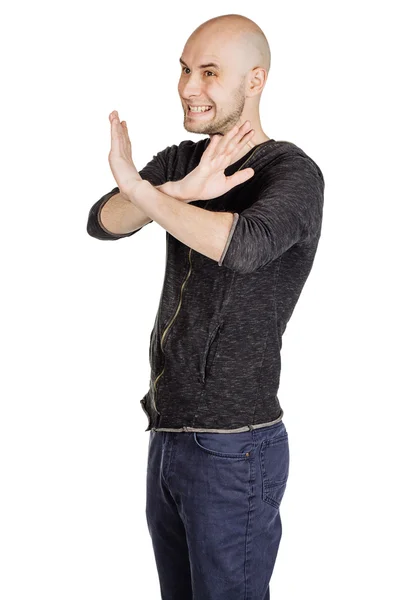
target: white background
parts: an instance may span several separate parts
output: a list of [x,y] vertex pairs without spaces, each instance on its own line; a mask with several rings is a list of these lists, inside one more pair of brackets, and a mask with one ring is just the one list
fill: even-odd
[[0,433],[0,595],[3,600],[115,600],[160,598],[158,578],[145,516],[145,480],[148,440],[147,419],[139,403],[149,386],[148,346],[163,280],[165,263],[165,230],[154,222],[132,237],[115,241],[99,241],[85,232],[89,208],[116,185],[107,160],[110,144],[109,112],[116,109],[128,125],[135,164],[140,170],[157,152],[184,139],[202,139],[185,131],[177,88],[180,71],[179,57],[191,32],[205,20],[226,13],[240,13],[256,21],[269,39],[272,54],[271,69],[261,102],[261,123],[268,137],[295,143],[319,164],[326,182],[323,230],[314,266],[283,338],[280,399],[290,440],[290,476],[281,508],[283,534],[271,585],[272,600],[398,599],[400,595],[397,573],[399,556],[398,432],[399,404],[398,235],[399,96],[396,91],[399,70],[398,23],[394,17],[394,2],[289,2],[237,2],[189,3],[19,2],[2,10],[1,176],[2,354]]

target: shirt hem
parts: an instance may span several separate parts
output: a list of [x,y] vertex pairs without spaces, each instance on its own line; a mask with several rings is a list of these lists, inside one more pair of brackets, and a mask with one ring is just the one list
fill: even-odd
[[228,249],[235,229],[239,218],[239,214],[235,212],[234,215],[233,221],[231,227],[223,252],[218,262],[218,266],[222,266],[222,264]]
[[150,431],[159,431],[182,432],[200,432],[223,433],[232,433],[237,432],[237,433],[259,428],[273,425],[279,422],[283,419],[284,412],[282,409],[280,415],[277,419],[265,423],[257,424],[250,424],[239,428],[231,429],[205,428],[200,428],[184,426],[180,428],[158,428],[152,427]]

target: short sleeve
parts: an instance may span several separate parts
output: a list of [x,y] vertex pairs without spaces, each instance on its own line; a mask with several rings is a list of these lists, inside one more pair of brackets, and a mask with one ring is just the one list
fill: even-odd
[[218,264],[240,273],[250,273],[271,262],[280,256],[295,244],[310,239],[320,232],[323,211],[324,189],[324,179],[321,171],[313,160],[305,156],[290,154],[280,158],[270,166],[265,183],[261,185],[260,191],[256,200],[251,206],[240,213],[234,213],[234,219],[222,254]]
[[[116,234],[109,231],[105,228],[100,219],[100,212],[104,205],[111,197],[120,192],[119,187],[114,187],[112,190],[100,198],[91,208],[89,212],[87,224],[87,233],[91,236],[103,240],[114,240],[131,236],[139,231],[144,227],[141,227],[131,232],[123,234]],[[143,169],[139,171],[140,176],[155,186],[161,185],[167,181],[167,174],[168,154],[172,147],[168,147],[154,155],[152,160],[147,163]],[[150,220],[148,224],[154,221]]]

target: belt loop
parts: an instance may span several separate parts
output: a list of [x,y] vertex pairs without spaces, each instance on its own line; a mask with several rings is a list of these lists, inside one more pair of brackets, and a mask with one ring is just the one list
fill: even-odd
[[254,428],[254,426],[250,424],[251,425],[248,425],[250,431],[252,431]]

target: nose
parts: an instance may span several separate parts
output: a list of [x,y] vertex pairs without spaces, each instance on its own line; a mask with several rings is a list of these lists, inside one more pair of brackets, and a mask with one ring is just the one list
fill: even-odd
[[198,78],[194,77],[194,74],[185,77],[185,82],[180,82],[179,86],[181,97],[187,102],[197,97],[201,97],[201,86]]

